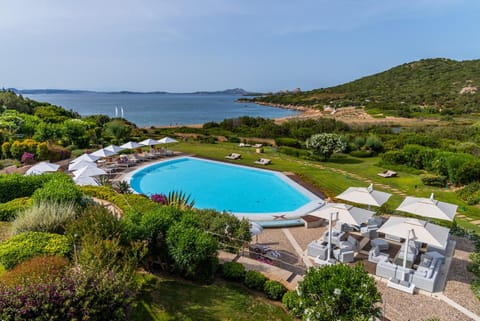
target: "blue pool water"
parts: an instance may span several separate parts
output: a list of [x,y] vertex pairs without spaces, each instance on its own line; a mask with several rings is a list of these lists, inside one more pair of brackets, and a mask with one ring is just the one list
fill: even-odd
[[292,212],[314,201],[318,203],[319,199],[293,182],[280,173],[221,163],[189,157],[182,158],[165,161],[143,168],[133,173],[130,179],[130,185],[136,192],[148,195],[159,193],[167,193],[174,190],[179,190],[188,194],[195,200],[195,207],[200,209],[211,208],[218,210],[244,214],[279,213]]

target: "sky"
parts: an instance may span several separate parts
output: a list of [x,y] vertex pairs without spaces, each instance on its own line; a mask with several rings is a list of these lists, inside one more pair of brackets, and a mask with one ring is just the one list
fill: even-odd
[[0,86],[6,88],[32,89],[45,88],[97,90],[102,91],[121,90],[185,92],[234,88],[265,92],[299,88],[303,90],[333,86],[388,69],[397,65],[425,58],[443,57],[458,60],[480,59],[480,0],[474,0],[176,0],[81,0],[0,0]]

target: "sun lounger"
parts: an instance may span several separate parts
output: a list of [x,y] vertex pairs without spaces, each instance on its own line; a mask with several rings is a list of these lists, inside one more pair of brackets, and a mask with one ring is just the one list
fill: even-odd
[[385,171],[376,175],[378,175],[385,178],[395,177],[397,176],[397,172],[389,170],[387,170]]
[[239,159],[241,158],[241,154],[236,153],[232,153],[226,156],[225,157],[225,158],[233,160]]
[[251,145],[246,143],[239,143],[239,145],[237,146],[242,147],[251,147]]
[[263,165],[267,165],[271,163],[271,160],[269,159],[261,158],[259,159],[253,163]]

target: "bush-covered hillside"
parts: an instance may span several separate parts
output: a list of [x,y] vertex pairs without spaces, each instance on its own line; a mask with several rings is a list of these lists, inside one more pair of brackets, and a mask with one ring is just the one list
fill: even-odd
[[282,93],[254,98],[253,101],[285,105],[300,105],[321,108],[327,104],[333,107],[352,106],[365,106],[369,111],[410,117],[416,113],[445,114],[459,114],[476,112],[480,111],[480,60],[459,61],[437,58],[439,59],[427,59],[404,64],[383,72],[334,87],[318,89],[310,91],[293,93]]

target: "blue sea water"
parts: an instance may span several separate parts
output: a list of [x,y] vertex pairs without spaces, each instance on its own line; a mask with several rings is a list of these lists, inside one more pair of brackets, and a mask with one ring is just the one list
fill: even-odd
[[295,111],[253,104],[241,103],[235,101],[242,96],[233,95],[189,94],[143,94],[121,93],[69,93],[65,94],[27,94],[23,96],[39,101],[46,102],[76,111],[81,115],[104,114],[112,117],[115,116],[115,107],[118,107],[118,116],[121,116],[121,110],[123,106],[124,117],[138,126],[144,127],[149,126],[159,126],[200,124],[212,121],[220,121],[227,118],[236,118],[242,116],[273,118],[295,115]]
[[159,163],[148,167],[135,173],[130,180],[130,185],[135,191],[146,195],[159,194],[167,194],[171,191],[176,190],[184,192],[191,195],[191,199],[195,199],[195,207],[202,209],[208,208],[236,213],[268,213],[293,211],[312,201],[286,181],[273,172],[226,164],[193,158],[186,157]]

